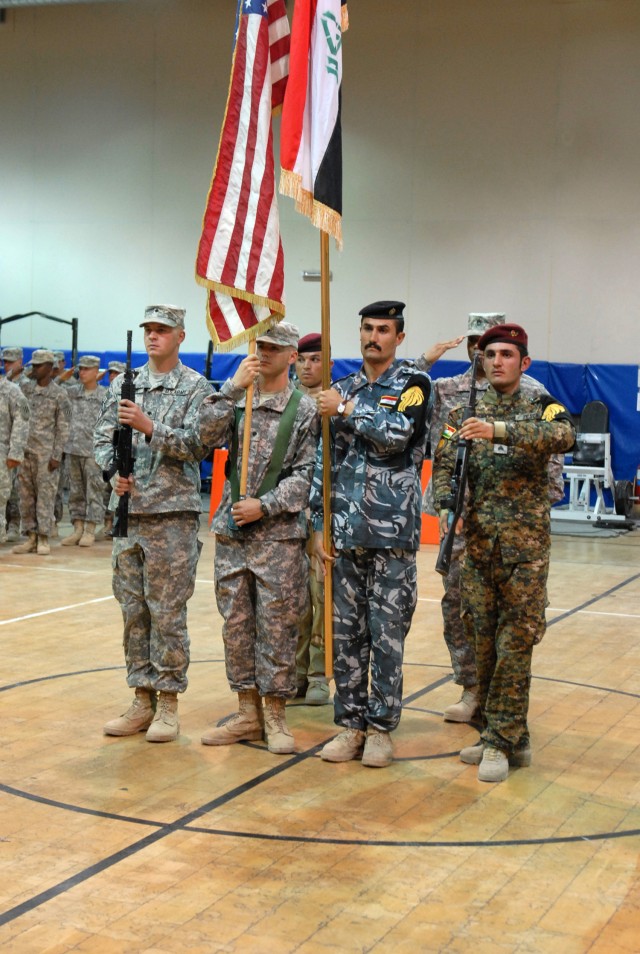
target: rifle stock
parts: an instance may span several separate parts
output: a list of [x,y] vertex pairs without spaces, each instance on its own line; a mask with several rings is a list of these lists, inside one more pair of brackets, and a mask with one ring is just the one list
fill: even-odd
[[[111,467],[102,473],[105,481],[110,481],[116,472],[123,478],[128,478],[133,472],[135,460],[133,452],[133,430],[130,425],[118,424],[114,430],[113,439],[114,455]],[[120,400],[129,400],[135,403],[135,386],[133,374],[131,367],[132,332],[127,330],[127,351],[126,366],[121,387]],[[119,497],[112,533],[113,538],[128,537],[129,494],[128,492]]]
[[[449,495],[441,500],[441,508],[450,510],[451,518],[447,531],[440,543],[440,547],[435,566],[436,571],[445,577],[449,571],[457,524],[462,514],[466,489],[471,441],[458,438],[456,459],[451,480],[451,491]],[[481,359],[480,353],[476,353],[473,359],[470,391],[468,403],[463,412],[461,424],[475,414],[476,400],[476,383],[478,366]]]

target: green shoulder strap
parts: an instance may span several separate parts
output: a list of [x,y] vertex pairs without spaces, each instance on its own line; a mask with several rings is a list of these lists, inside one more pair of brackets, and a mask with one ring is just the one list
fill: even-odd
[[[270,463],[261,484],[256,493],[257,498],[262,496],[276,487],[281,473],[299,403],[302,397],[302,392],[296,388],[292,393],[282,414],[275,441]],[[235,407],[235,424],[230,451],[229,464],[229,477],[232,502],[237,502],[239,498],[239,479],[237,463],[238,455],[238,435],[240,421],[244,413],[244,407]]]

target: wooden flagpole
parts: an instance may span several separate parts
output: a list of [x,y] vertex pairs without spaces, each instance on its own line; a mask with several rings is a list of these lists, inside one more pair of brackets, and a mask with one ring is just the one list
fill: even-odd
[[[240,499],[246,498],[247,492],[247,486],[252,418],[252,409],[254,390],[254,383],[252,382],[246,389],[246,399],[244,419],[244,427],[242,451],[242,458],[239,485],[239,493]],[[256,354],[256,341],[253,337],[248,343],[248,355]]]
[[[329,234],[321,229],[320,235],[321,269],[321,324],[322,346],[322,387],[324,391],[331,387],[330,309]],[[331,453],[330,416],[322,415],[323,466],[323,545],[326,553],[331,554],[332,543],[331,526]],[[333,674],[333,563],[325,560],[324,600],[325,675],[329,679]]]

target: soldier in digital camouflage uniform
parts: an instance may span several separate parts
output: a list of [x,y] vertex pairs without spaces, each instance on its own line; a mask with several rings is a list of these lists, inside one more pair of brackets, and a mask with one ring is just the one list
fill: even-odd
[[[20,468],[14,467],[10,472],[11,490],[9,499],[6,506],[7,531],[6,542],[16,542],[20,537],[20,511],[17,479]],[[19,387],[23,393],[30,379],[24,371],[23,362],[24,353],[22,347],[8,347],[3,350],[2,357],[6,376],[9,381]]]
[[72,383],[65,389],[71,404],[71,419],[70,434],[65,450],[69,474],[69,513],[74,528],[72,533],[62,541],[62,545],[88,547],[94,544],[96,527],[103,522],[105,509],[104,502],[104,483],[101,470],[93,456],[94,429],[100,413],[105,392],[98,384],[100,360],[97,356],[85,355],[78,360],[79,383]]
[[[345,730],[323,748],[322,758],[336,763],[362,757],[363,764],[373,767],[389,766],[394,755],[390,734],[397,726],[401,717],[404,644],[417,600],[416,555],[420,542],[421,512],[420,474],[427,441],[431,382],[414,364],[396,360],[396,350],[404,338],[403,302],[382,301],[361,309],[360,343],[364,366],[317,396],[319,411],[331,416],[332,448],[332,539],[336,554],[333,575],[334,595],[333,618],[334,636],[335,722]],[[322,452],[320,448],[312,485],[311,506],[317,556],[323,561],[331,559],[323,547]]]
[[29,409],[27,401],[20,388],[2,376],[0,380],[0,543],[5,543],[7,539],[5,516],[6,506],[11,494],[12,484],[12,475],[23,459],[29,428]]
[[[105,514],[104,519],[104,534],[105,538],[111,537],[113,524],[114,514],[109,508],[111,494],[109,485],[106,485],[103,502]],[[108,383],[111,384],[119,374],[125,373],[126,365],[124,362],[114,360],[108,363],[107,369]]]
[[18,481],[22,529],[28,536],[27,541],[13,548],[14,553],[50,554],[49,538],[54,527],[54,507],[59,478],[59,468],[69,431],[70,407],[66,394],[50,380],[54,360],[52,352],[38,348],[32,356],[33,377],[24,392],[29,404],[29,433],[24,458],[19,470]]
[[[444,710],[445,721],[466,722],[472,721],[478,710],[477,683],[474,646],[469,642],[461,617],[460,571],[465,541],[463,530],[455,537],[449,571],[443,579],[444,593],[441,603],[444,638],[450,654],[455,683],[464,688],[460,700]],[[434,402],[430,430],[430,445],[432,457],[452,409],[468,403],[471,384],[471,367],[462,373],[448,378],[438,378],[433,381]],[[471,313],[468,318],[466,341],[468,355],[471,362],[481,334],[506,320],[504,313]],[[563,455],[553,455],[548,464],[550,505],[564,498]],[[466,336],[461,336],[450,341],[437,344],[417,360],[417,365],[427,372],[446,351],[458,346]],[[519,384],[525,394],[543,394],[547,391],[537,380],[524,373]],[[423,497],[423,511],[436,516],[432,481],[430,481]],[[487,391],[488,383],[481,364],[477,371],[476,391],[478,399]]]
[[[199,409],[203,440],[213,446],[230,445],[228,479],[211,527],[216,536],[215,587],[218,609],[224,620],[223,632],[227,676],[231,690],[238,693],[238,713],[203,733],[202,744],[223,745],[266,736],[269,751],[280,755],[294,751],[294,739],[286,721],[285,702],[296,695],[295,659],[299,622],[305,607],[308,564],[305,554],[307,504],[318,436],[318,417],[314,402],[295,388],[287,376],[297,354],[298,329],[283,321],[257,338],[257,354],[246,356],[233,377]],[[239,499],[238,475],[241,469],[247,387],[254,383],[246,497]]]
[[135,402],[121,399],[122,377],[110,384],[95,431],[95,458],[103,470],[109,470],[113,459],[112,435],[118,422],[133,428],[134,475],[130,478],[114,477],[113,511],[117,506],[117,496],[129,492],[128,537],[113,539],[113,593],[120,604],[124,622],[124,645],[128,685],[136,690],[133,702],[126,713],[103,726],[106,735],[123,736],[145,731],[149,742],[169,742],[179,735],[178,694],[186,691],[189,654],[186,605],[194,590],[200,544],[197,537],[201,507],[199,464],[207,452],[200,439],[197,409],[211,391],[211,386],[202,376],[179,362],[179,348],[184,338],[184,310],[171,305],[153,305],[144,310],[144,342],[149,360],[135,374]]
[[[546,583],[549,563],[550,531],[548,463],[550,455],[568,451],[575,441],[575,429],[568,411],[548,394],[527,395],[520,387],[522,374],[530,365],[527,334],[519,325],[503,324],[490,329],[479,340],[478,349],[484,352],[484,368],[489,385],[472,416],[461,426],[463,408],[454,409],[436,451],[434,477],[436,502],[447,495],[456,459],[458,437],[472,440],[468,474],[469,495],[464,523],[466,547],[462,568],[463,620],[475,648],[479,699],[484,729],[479,743],[461,750],[461,761],[479,765],[478,779],[491,782],[501,781],[508,777],[509,765],[522,766],[530,764],[531,752],[527,722],[532,651],[545,633]],[[440,509],[441,535],[446,531],[448,512]]]

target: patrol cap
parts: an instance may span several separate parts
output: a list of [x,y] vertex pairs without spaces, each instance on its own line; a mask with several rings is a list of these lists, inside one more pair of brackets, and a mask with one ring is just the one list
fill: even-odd
[[490,329],[505,323],[506,314],[502,313],[470,313],[468,317],[468,329],[466,333],[468,337],[477,336],[481,336]]
[[359,315],[363,318],[393,318],[397,319],[404,318],[403,311],[406,303],[399,301],[390,301],[384,300],[371,303],[360,310]]
[[126,369],[126,364],[123,362],[114,360],[108,363],[108,372],[114,371],[118,373],[123,373]]
[[489,329],[481,337],[477,344],[478,350],[483,351],[492,343],[508,343],[523,347],[528,353],[528,337],[526,331],[520,326],[516,324],[502,324]]
[[298,349],[299,329],[294,325],[285,321],[281,321],[271,327],[263,334],[256,338],[256,342],[266,342],[283,347],[290,347],[296,350]]
[[318,333],[311,333],[302,337],[298,342],[297,349],[299,354],[321,352],[322,348],[322,336]]
[[79,359],[78,364],[78,368],[99,368],[100,364],[100,360],[99,357],[92,355],[84,355]]
[[31,365],[49,363],[53,364],[55,360],[53,352],[49,350],[41,349],[36,349],[31,356]]
[[184,329],[186,310],[172,305],[154,305],[146,307],[144,321],[139,325],[142,327],[148,323],[156,323],[178,328]]
[[23,349],[20,347],[7,347],[2,352],[2,356],[3,360],[8,361],[15,361],[19,360],[22,361],[23,357]]
[[65,354],[62,350],[57,350],[52,352],[54,357],[54,359],[59,361],[61,360],[65,361]]

